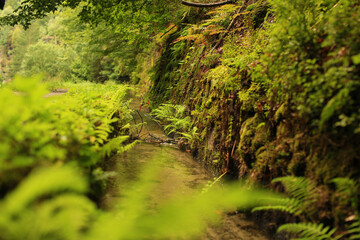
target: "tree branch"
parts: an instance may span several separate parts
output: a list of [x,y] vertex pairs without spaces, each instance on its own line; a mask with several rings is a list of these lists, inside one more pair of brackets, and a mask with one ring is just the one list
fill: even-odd
[[195,7],[212,7],[221,6],[227,4],[232,4],[235,2],[232,0],[228,0],[220,2],[212,3],[200,3],[188,2],[183,0],[182,3],[183,5]]
[[[224,39],[228,34],[230,30],[233,26],[235,24],[235,20],[236,20],[238,16],[236,17],[234,17],[227,28],[225,33],[224,33],[216,44],[209,53],[210,54],[212,54],[213,51],[218,48]],[[240,8],[236,11],[236,14],[240,13],[242,9],[242,7]]]

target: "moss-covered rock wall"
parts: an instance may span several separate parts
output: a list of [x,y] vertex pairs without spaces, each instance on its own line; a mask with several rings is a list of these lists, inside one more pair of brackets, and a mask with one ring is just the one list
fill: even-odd
[[322,197],[318,202],[320,213],[313,218],[323,221],[332,221],[339,225],[343,224],[344,208],[338,207],[339,203],[331,193],[333,189],[331,180],[336,177],[348,177],[357,180],[360,175],[360,39],[360,30],[358,26],[360,17],[359,1],[303,1],[299,0],[289,1],[275,0],[267,1],[245,1],[209,10],[198,23],[183,26],[168,39],[156,68],[162,70],[154,78],[151,95],[154,105],[164,102],[186,105],[192,120],[192,126],[197,128],[197,138],[192,139],[192,153],[202,161],[211,169],[218,172],[230,172],[232,176],[239,178],[247,178],[248,182],[268,184],[276,177],[289,175],[304,176],[315,182]]

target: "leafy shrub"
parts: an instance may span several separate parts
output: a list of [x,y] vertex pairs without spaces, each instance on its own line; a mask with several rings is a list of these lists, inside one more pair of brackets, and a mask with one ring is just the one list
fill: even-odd
[[50,79],[55,78],[66,79],[70,79],[71,75],[72,67],[72,63],[75,57],[75,53],[66,48],[56,44],[39,42],[35,44],[28,47],[24,56],[21,67],[21,73],[26,76],[31,76],[35,74],[43,73]]
[[[288,198],[281,198],[269,199],[269,204],[253,208],[252,211],[267,210],[280,210],[292,214],[299,215],[310,215],[314,210],[314,205],[319,197],[316,191],[315,186],[310,180],[299,177],[286,176],[274,179],[273,182],[280,182],[284,185],[286,192],[292,197]],[[359,239],[360,233],[360,227],[358,203],[358,185],[354,180],[347,178],[336,178],[331,181],[336,184],[336,192],[340,194],[340,200],[345,204],[350,203],[352,207],[352,214],[348,221],[352,223],[347,226],[348,230],[346,235],[347,239]],[[312,218],[308,218],[299,223],[289,223],[281,225],[278,229],[278,232],[285,231],[295,233],[297,237],[292,239],[321,239],[332,240],[341,239],[345,234],[340,234],[336,233],[336,229],[329,226],[324,226],[324,224],[313,221],[308,222]]]
[[79,173],[79,170],[69,166],[53,167],[40,169],[35,171],[19,184],[15,190],[9,193],[4,199],[0,200],[0,204],[2,211],[0,218],[0,228],[2,232],[2,239],[66,239],[78,239],[82,231],[86,228],[90,216],[94,214],[96,209],[95,204],[83,195],[89,189],[85,180]]
[[162,105],[155,109],[151,112],[151,115],[155,117],[159,120],[163,122],[165,125],[164,129],[167,134],[170,134],[176,132],[188,132],[190,128],[191,124],[191,118],[188,116],[186,116],[186,106],[178,105],[166,104],[162,104]]
[[[0,88],[0,106],[2,114],[0,121],[0,174],[5,177],[0,180],[0,185],[10,187],[22,179],[25,171],[39,165],[58,164],[66,162],[73,162],[84,167],[90,167],[101,162],[102,147],[107,144],[115,127],[120,128],[127,120],[130,115],[124,99],[128,87],[116,85],[100,85],[85,83],[71,86],[68,94],[58,97],[43,97],[48,92],[41,83],[41,76],[30,78],[18,78],[9,86]],[[110,151],[108,146],[106,152]],[[1,190],[6,191],[6,187]],[[123,147],[119,145],[115,147]]]
[[288,2],[276,0],[271,0],[272,10],[276,16],[276,21],[268,26],[269,35],[268,44],[253,75],[254,80],[267,86],[267,96],[280,102],[289,99],[293,106],[293,110],[298,112],[300,116],[310,117],[313,126],[319,126],[319,130],[326,130],[334,133],[347,132],[354,135],[359,125],[358,106],[358,98],[355,92],[359,91],[359,66],[356,61],[356,57],[360,50],[358,36],[360,31],[353,19],[359,16],[359,4],[349,0],[333,1],[318,0],[308,1],[294,1]]
[[298,215],[303,214],[307,214],[309,215],[314,212],[314,208],[313,204],[317,201],[318,195],[315,188],[315,184],[309,180],[301,177],[296,177],[289,176],[285,177],[281,177],[277,178],[272,181],[274,183],[280,182],[284,186],[286,191],[290,196],[289,198],[275,199],[280,201],[278,202],[274,201],[273,203],[268,206],[261,206],[253,209],[253,211],[266,210],[279,210],[293,214]]

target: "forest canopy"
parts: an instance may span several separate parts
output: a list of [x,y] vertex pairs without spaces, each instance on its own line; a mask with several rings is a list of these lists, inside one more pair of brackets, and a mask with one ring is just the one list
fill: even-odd
[[[112,24],[126,20],[127,21],[136,19],[147,22],[143,16],[150,12],[161,15],[163,16],[166,12],[165,10],[177,3],[176,2],[167,0],[157,0],[153,1],[145,0],[71,0],[54,0],[50,1],[42,0],[24,0],[14,10],[14,12],[5,16],[0,18],[0,25],[13,25],[20,24],[27,28],[30,26],[32,20],[38,19],[65,7],[75,8],[79,6],[81,7],[81,11],[79,12],[79,16],[83,21],[97,24],[104,19],[107,23]],[[132,14],[122,14],[130,11]],[[153,18],[146,20],[154,20]]]
[[[227,174],[246,181],[249,185],[261,184],[271,188],[282,189],[289,183],[289,199],[282,204],[272,206],[273,210],[282,209],[302,221],[296,228],[300,231],[306,227],[325,234],[321,239],[346,239],[344,233],[356,233],[348,240],[360,237],[359,179],[360,173],[360,36],[360,0],[253,0],[249,1],[193,0],[190,4],[180,0],[52,0],[7,0],[3,11],[0,11],[0,89],[4,113],[0,121],[5,121],[2,134],[5,144],[0,143],[0,156],[7,156],[3,166],[12,164],[16,167],[37,167],[38,160],[45,163],[80,158],[87,168],[103,161],[94,157],[105,142],[111,143],[112,130],[130,131],[130,124],[120,121],[117,128],[113,129],[113,117],[132,122],[133,116],[124,97],[113,99],[114,91],[124,82],[136,86],[140,108],[145,105],[152,111],[152,115],[163,125],[166,132],[180,147],[189,152],[213,172]],[[40,101],[45,103],[43,85],[50,90],[70,88],[68,105],[58,101],[59,106],[68,106],[70,110],[54,111],[60,115],[67,112],[70,127],[76,129],[67,135],[61,133],[67,126],[53,126],[57,121],[52,108],[38,107]],[[2,183],[8,187],[3,194],[12,191],[25,177],[19,173],[19,178]],[[44,119],[44,125],[55,129],[52,137],[42,138],[44,129],[36,119]],[[52,145],[39,152],[39,139],[47,139]],[[79,141],[80,152],[66,147],[75,145],[63,140]],[[109,102],[104,107],[104,114],[97,108],[108,96]],[[39,90],[31,84],[34,75],[39,77]],[[76,135],[77,127],[83,127],[88,130]],[[26,133],[18,132],[24,125],[28,126]],[[3,170],[10,176],[15,168]],[[52,151],[57,146],[63,146],[63,151]],[[23,109],[35,112],[34,118]],[[14,109],[9,103],[21,103]],[[36,99],[31,104],[26,96]],[[25,155],[20,159],[15,151]],[[259,209],[271,210],[271,205]],[[28,152],[37,154],[28,158]],[[119,103],[121,108],[112,109]],[[25,90],[17,86],[28,86]],[[20,90],[26,94],[17,95]],[[98,115],[106,119],[100,121]],[[102,130],[107,125],[107,133]],[[98,130],[102,135],[94,135]]]
[[129,80],[137,65],[137,58],[147,49],[151,49],[151,39],[157,34],[165,31],[171,22],[181,21],[184,11],[180,1],[159,0],[151,1],[142,0],[130,1],[116,1],[112,0],[100,1],[93,0],[89,1],[72,0],[68,1],[53,1],[31,0],[22,1],[14,0],[7,0],[4,10],[0,12],[0,25],[1,31],[0,40],[3,47],[0,51],[2,55],[0,71],[0,79],[7,81],[11,79],[18,73],[29,76],[41,72],[46,72],[46,78],[67,80],[72,79],[77,79],[101,82],[108,80],[122,81]]

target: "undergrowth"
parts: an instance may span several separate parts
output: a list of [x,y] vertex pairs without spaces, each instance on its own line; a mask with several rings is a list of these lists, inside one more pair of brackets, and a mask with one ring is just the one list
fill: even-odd
[[[302,217],[310,219],[317,215],[324,220],[332,221],[337,228],[342,229],[347,224],[345,220],[350,205],[344,206],[334,199],[336,195],[331,187],[332,178],[347,177],[355,180],[359,174],[359,129],[360,125],[359,98],[359,90],[360,52],[358,19],[360,6],[359,1],[343,0],[329,0],[293,1],[272,0],[268,1],[244,1],[214,9],[204,10],[205,16],[195,23],[180,25],[168,39],[160,57],[164,60],[156,63],[154,69],[162,69],[164,78],[153,78],[153,89],[157,93],[150,96],[157,105],[166,102],[187,107],[186,116],[190,117],[190,129],[183,131],[183,137],[192,143],[193,152],[210,168],[219,172],[228,171],[236,177],[248,177],[252,182],[268,184],[275,178],[290,174],[305,177],[303,184],[311,177],[314,186],[321,187],[324,197],[317,212],[308,212]],[[301,201],[296,203],[299,207],[312,208],[311,201],[307,200],[308,206],[303,206]],[[302,209],[297,207],[293,209],[294,214]]]
[[[2,177],[0,183],[2,196],[19,183],[31,169],[46,165],[60,165],[67,163],[79,165],[91,175],[91,169],[103,160],[102,155],[108,154],[114,150],[122,148],[123,137],[116,138],[113,134],[114,130],[118,130],[128,121],[130,114],[124,98],[127,90],[127,86],[115,85],[105,85],[86,83],[68,85],[70,88],[68,93],[60,96],[52,96],[46,97],[47,90],[41,80],[41,76],[29,78],[17,77],[14,81],[0,88],[1,107],[2,115],[0,122],[0,173]],[[113,144],[115,140],[118,144]]]
[[227,211],[236,208],[248,208],[264,202],[260,200],[260,196],[264,196],[265,192],[247,189],[239,184],[224,186],[220,188],[208,188],[206,192],[190,195],[184,195],[172,198],[162,205],[154,209],[148,205],[148,199],[155,187],[159,164],[154,159],[144,168],[138,180],[122,189],[123,195],[118,204],[110,211],[99,210],[84,194],[89,188],[85,177],[79,174],[79,169],[71,165],[47,167],[35,170],[4,198],[0,202],[2,212],[0,219],[1,239],[98,239],[106,237],[106,239],[165,239],[197,237],[205,227],[207,222],[216,222],[220,217],[217,211]]
[[[122,195],[117,205],[109,211],[100,210],[89,197],[93,190],[93,181],[101,180],[112,174],[99,170],[101,163],[113,152],[123,152],[132,147],[134,143],[125,145],[128,138],[121,130],[131,115],[124,99],[128,87],[114,84],[105,85],[86,83],[70,84],[68,93],[58,96],[48,96],[46,88],[39,76],[30,78],[16,78],[12,83],[0,88],[0,103],[2,111],[0,122],[0,164],[1,188],[0,207],[2,212],[0,218],[1,239],[14,240],[19,239],[102,239],[166,239],[198,237],[208,222],[216,222],[220,219],[219,211],[227,211],[239,208],[247,208],[267,203],[260,197],[269,193],[258,190],[251,190],[239,184],[212,187],[221,177],[213,181],[202,193],[189,195],[175,196],[163,205],[155,207],[150,206],[148,200],[156,184],[160,166],[155,159],[146,164],[138,180],[121,189]],[[173,111],[177,110],[176,119],[183,118],[183,107],[163,106]],[[187,129],[188,125],[182,125],[174,124],[174,130]]]
[[275,199],[268,198],[270,204],[253,208],[252,211],[279,210],[297,216],[300,222],[296,223],[287,223],[280,226],[277,231],[279,232],[284,231],[295,234],[292,239],[330,240],[345,239],[360,239],[360,231],[358,201],[358,195],[357,193],[358,185],[355,181],[348,178],[337,178],[332,181],[336,186],[336,194],[340,194],[341,198],[342,204],[346,204],[350,203],[352,207],[350,214],[351,214],[348,218],[347,231],[340,233],[336,229],[318,222],[312,216],[316,211],[316,202],[320,200],[320,195],[319,195],[315,185],[311,180],[298,177],[289,176],[274,179],[272,183],[276,183],[280,182],[285,188],[286,193],[289,195],[289,198]]
[[186,106],[178,105],[167,104],[163,104],[157,108],[153,110],[152,109],[151,115],[155,117],[158,121],[161,121],[164,125],[164,129],[167,134],[169,134],[179,132],[188,132],[191,126],[191,121],[190,117],[186,115]]

